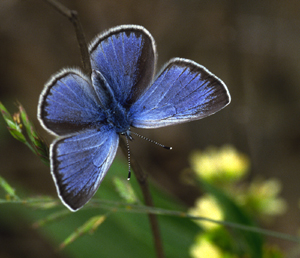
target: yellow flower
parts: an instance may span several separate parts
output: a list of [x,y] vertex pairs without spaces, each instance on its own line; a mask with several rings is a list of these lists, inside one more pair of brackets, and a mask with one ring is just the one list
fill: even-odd
[[229,145],[226,145],[219,149],[211,147],[203,152],[198,151],[193,153],[191,156],[191,163],[192,167],[198,176],[209,181],[218,180],[227,181],[231,181],[239,179],[245,175],[249,170],[250,164],[249,160],[247,156],[238,152],[235,148]]
[[[221,221],[225,218],[224,217],[223,213],[214,197],[210,195],[206,195],[196,200],[195,206],[189,210],[189,214],[199,217],[203,217],[215,220]],[[197,223],[208,230],[213,229],[220,226],[219,224],[211,222],[200,220],[195,220],[196,224]]]
[[287,209],[287,205],[286,201],[282,198],[278,197],[278,196],[281,191],[281,182],[277,179],[273,178],[267,180],[257,179],[251,183],[250,188],[249,186],[249,191],[244,202],[250,202],[255,210],[261,214],[270,215],[279,215],[284,213]]
[[194,258],[219,258],[223,257],[222,254],[221,250],[207,239],[201,235],[197,237],[196,241],[192,246],[190,250],[190,255]]

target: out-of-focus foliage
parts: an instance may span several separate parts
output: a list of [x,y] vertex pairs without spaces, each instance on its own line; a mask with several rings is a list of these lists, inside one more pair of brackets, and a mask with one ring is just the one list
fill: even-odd
[[118,177],[114,177],[113,180],[113,182],[119,194],[126,202],[131,203],[140,203],[140,202],[133,189],[128,181],[129,180],[125,180]]
[[[103,183],[101,190],[110,201],[94,198],[83,212],[71,213],[67,210],[61,208],[60,200],[45,196],[19,198],[14,188],[4,178],[0,177],[0,185],[5,194],[5,198],[0,199],[0,204],[11,203],[20,203],[25,205],[12,208],[12,214],[20,213],[32,221],[35,228],[43,228],[45,232],[61,243],[59,248],[66,249],[76,257],[92,257],[96,250],[97,255],[126,257],[123,251],[124,244],[133,252],[127,251],[128,257],[133,255],[145,257],[145,252],[152,256],[153,249],[150,239],[149,229],[144,228],[147,224],[144,218],[137,217],[134,213],[146,213],[150,211],[159,214],[170,214],[178,218],[164,217],[161,221],[161,225],[166,247],[166,253],[172,257],[183,257],[189,250],[191,257],[237,258],[241,257],[270,258],[279,258],[283,257],[280,250],[268,246],[259,234],[246,230],[240,231],[234,227],[227,229],[221,225],[223,220],[244,226],[255,227],[260,218],[268,219],[283,213],[286,208],[286,203],[279,195],[281,188],[280,182],[275,179],[266,180],[256,179],[249,183],[242,182],[250,168],[250,162],[247,156],[240,153],[230,145],[219,149],[211,148],[203,152],[194,152],[191,156],[191,169],[186,169],[194,172],[194,178],[186,180],[191,183],[198,184],[206,193],[196,201],[195,206],[189,210],[188,214],[178,211],[184,208],[155,188],[152,192],[156,204],[165,209],[150,209],[141,205],[137,182],[131,180],[130,184],[116,175],[116,171],[125,171],[126,169],[116,169],[113,164],[114,176],[109,173],[105,182],[112,182],[106,187],[107,183]],[[19,111],[12,116],[0,102],[0,108],[3,116],[13,137],[25,144],[48,165],[48,147],[38,136],[27,116],[23,107],[19,104]],[[84,240],[88,235],[92,235],[90,240],[96,243],[85,251],[81,250],[87,246]],[[129,236],[134,237],[141,248],[132,250],[132,243],[127,242]],[[184,221],[177,216],[187,217],[193,216],[199,228],[190,221]],[[114,239],[115,246],[113,250],[107,247],[112,243],[106,239]],[[96,242],[100,239],[103,243],[98,250]],[[148,231],[148,238],[139,238]],[[123,242],[115,240],[123,235]],[[114,213],[119,215],[117,219],[112,219]],[[205,218],[211,219],[216,222],[208,222]],[[22,132],[24,127],[27,135]],[[105,234],[106,223],[108,230]],[[96,234],[99,227],[101,232]],[[73,223],[74,217],[77,223]],[[125,211],[124,215],[119,216]]]
[[[283,214],[286,210],[287,206],[285,200],[279,196],[281,189],[281,183],[276,179],[261,180],[257,178],[248,183],[242,180],[248,175],[250,168],[250,162],[247,156],[238,152],[233,146],[225,146],[219,149],[211,147],[203,152],[197,151],[191,154],[191,168],[194,173],[194,183],[198,184],[206,193],[197,200],[194,207],[189,210],[191,214],[210,218],[214,220],[224,220],[250,226],[254,226],[261,221],[269,220],[275,216]],[[210,222],[196,221],[204,231],[200,233],[191,247],[190,252],[191,256],[197,258],[204,254],[207,257],[221,257],[219,258],[244,257],[250,254],[250,257],[284,257],[279,250],[270,248],[263,238],[257,234],[249,232],[244,234],[239,232],[229,233],[225,228]],[[186,169],[185,175],[191,175]],[[191,176],[186,182],[192,182]]]

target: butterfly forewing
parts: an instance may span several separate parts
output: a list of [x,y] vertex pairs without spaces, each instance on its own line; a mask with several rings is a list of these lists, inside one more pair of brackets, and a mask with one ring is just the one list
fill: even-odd
[[170,61],[159,75],[148,90],[131,106],[129,113],[132,120],[132,126],[142,128],[156,128],[185,122],[200,119],[215,113],[226,106],[230,101],[230,96],[224,83],[206,69],[192,61],[184,59],[177,58]]
[[49,83],[46,86],[40,97],[38,112],[38,116],[41,123],[47,130],[58,135],[64,135],[78,131],[93,125],[96,121],[102,121],[104,115],[99,105],[99,101],[89,79],[76,69],[67,69],[53,76]]
[[92,69],[99,71],[103,75],[115,94],[117,101],[125,107],[128,107],[146,90],[153,78],[156,60],[155,46],[153,38],[147,30],[140,26],[132,25],[125,25],[112,29],[97,37],[92,43],[90,47],[90,52]]

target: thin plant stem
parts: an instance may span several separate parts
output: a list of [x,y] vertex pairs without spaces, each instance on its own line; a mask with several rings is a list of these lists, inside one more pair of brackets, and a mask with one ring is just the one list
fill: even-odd
[[36,151],[35,150],[27,140],[25,143],[25,144],[35,155],[36,153]]
[[[172,216],[182,218],[187,218],[193,220],[198,220],[210,222],[231,228],[237,229],[241,230],[255,233],[280,239],[300,244],[300,237],[288,234],[261,228],[253,226],[245,225],[229,221],[221,220],[216,220],[206,217],[199,216],[195,216],[183,211],[165,209],[163,208],[152,207],[132,204],[129,205],[128,203],[111,201],[101,199],[103,200],[92,200],[93,203],[104,209],[109,210],[116,212],[142,213],[155,214],[161,216]],[[25,200],[19,201],[11,200],[7,202],[14,203],[23,203]],[[95,206],[91,206],[94,208]]]
[[55,0],[44,0],[47,2],[56,10],[64,16],[68,18],[71,22],[72,23],[75,30],[76,35],[80,50],[82,61],[84,73],[90,76],[92,72],[91,63],[90,61],[88,48],[86,40],[80,20],[79,20],[77,11],[68,9],[68,8],[63,5],[59,2]]
[[[79,20],[77,12],[69,9],[57,1],[55,0],[44,0],[47,2],[59,12],[70,20],[74,27],[79,45],[84,69],[84,71],[87,75],[91,75],[92,70],[91,67],[90,58],[86,41],[81,24]],[[146,205],[150,207],[154,207],[152,197],[149,188],[148,184],[147,177],[143,171],[136,160],[131,154],[131,165],[143,194],[144,200]],[[157,218],[155,214],[148,214],[149,221],[150,223],[153,236],[156,253],[157,258],[163,258],[164,256],[162,241],[161,237]],[[126,143],[122,137],[120,140],[120,146],[125,156],[127,155],[127,148]]]
[[[154,205],[150,191],[147,179],[147,176],[143,171],[134,157],[131,154],[131,166],[134,173],[136,177],[142,192],[146,206],[153,207],[154,207]],[[154,243],[156,251],[156,254],[158,258],[163,258],[164,256],[162,241],[159,228],[157,217],[156,215],[152,213],[148,213],[148,216],[150,223],[153,236]],[[120,137],[120,146],[124,155],[127,153],[127,145],[124,139]]]

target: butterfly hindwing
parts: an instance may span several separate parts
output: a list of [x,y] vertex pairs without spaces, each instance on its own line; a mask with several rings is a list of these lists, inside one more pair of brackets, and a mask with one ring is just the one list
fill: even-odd
[[58,135],[64,135],[78,131],[90,126],[103,119],[104,115],[99,105],[99,100],[91,84],[91,81],[78,70],[74,69],[67,69],[53,76],[49,83],[46,86],[40,97],[38,112],[38,116],[41,123],[47,130]]
[[90,53],[92,69],[99,71],[105,77],[107,82],[113,90],[117,101],[125,107],[129,107],[146,89],[149,85],[153,78],[156,61],[155,45],[154,40],[148,31],[141,26],[133,25],[123,25],[112,29],[103,34],[99,35],[92,43],[90,46]]
[[129,115],[132,120],[132,126],[140,128],[156,128],[185,122],[200,119],[215,113],[226,106],[230,101],[230,96],[224,83],[205,68],[194,62],[186,59],[175,58],[168,63],[149,88],[130,108]]
[[52,174],[60,197],[66,206],[73,211],[77,210],[90,200],[97,190],[102,180],[114,159],[118,147],[119,137],[117,133],[110,126],[106,125],[96,129],[85,130],[84,132],[58,139],[52,144],[50,149]]

